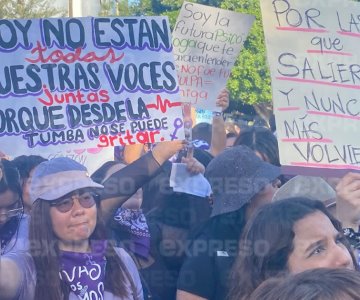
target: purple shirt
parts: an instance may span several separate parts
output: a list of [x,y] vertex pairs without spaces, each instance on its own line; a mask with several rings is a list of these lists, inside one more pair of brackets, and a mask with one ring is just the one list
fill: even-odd
[[106,263],[106,259],[105,254],[107,247],[106,241],[99,241],[99,243],[92,243],[90,253],[79,253],[67,251],[61,251],[60,256],[60,271],[59,276],[70,288],[73,293],[78,296],[79,299],[90,299],[97,300],[104,299],[104,286]]
[[[114,248],[119,257],[124,263],[127,268],[129,275],[130,273],[131,278],[126,278],[125,284],[125,288],[128,296],[122,297],[115,296],[111,292],[105,291],[104,292],[103,300],[143,300],[143,294],[142,287],[138,271],[135,264],[130,256],[121,248]],[[28,253],[16,252],[18,253],[12,253],[9,258],[15,260],[20,268],[23,272],[17,295],[16,300],[34,300],[34,293],[36,282],[36,272],[34,264],[31,255]],[[79,297],[72,291],[69,296],[69,300],[79,300]],[[130,279],[133,283],[131,285]]]

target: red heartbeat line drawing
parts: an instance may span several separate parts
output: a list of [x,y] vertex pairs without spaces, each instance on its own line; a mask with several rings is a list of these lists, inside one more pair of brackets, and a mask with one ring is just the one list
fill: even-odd
[[162,113],[165,113],[167,111],[167,107],[168,108],[180,106],[183,104],[180,102],[171,102],[167,99],[163,100],[162,99],[160,95],[157,95],[156,103],[151,104],[147,104],[146,107],[149,109],[153,108],[157,110],[159,110],[160,109]]

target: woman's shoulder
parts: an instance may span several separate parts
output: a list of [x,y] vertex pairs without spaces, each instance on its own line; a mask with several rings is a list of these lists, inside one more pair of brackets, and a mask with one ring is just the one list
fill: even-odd
[[[1,262],[3,268],[0,269],[0,277],[3,278],[0,285],[0,289],[4,294],[4,288],[9,293],[13,293],[17,295],[14,299],[33,299],[36,281],[36,272],[33,260],[29,252],[19,251],[14,251],[5,254],[1,256]],[[12,280],[8,282],[6,279]],[[1,286],[5,284],[5,287]]]
[[133,260],[129,254],[124,248],[120,247],[114,247],[114,249],[117,254],[122,261],[126,263],[134,263]]
[[28,250],[29,246],[28,232],[29,230],[29,222],[30,218],[28,215],[24,214],[20,219],[18,225],[17,231],[3,251],[4,253],[11,252],[25,252]]
[[144,300],[143,299],[143,293],[142,286],[138,270],[132,258],[126,251],[126,250],[120,247],[114,247],[115,251],[126,267],[129,281],[128,283],[130,288],[132,292],[132,299]]
[[[133,280],[137,281],[138,279],[138,270],[135,263],[133,259],[127,252],[124,248],[118,247],[114,247],[114,249],[117,254],[126,267],[128,272],[132,278]],[[137,276],[134,275],[137,274]]]

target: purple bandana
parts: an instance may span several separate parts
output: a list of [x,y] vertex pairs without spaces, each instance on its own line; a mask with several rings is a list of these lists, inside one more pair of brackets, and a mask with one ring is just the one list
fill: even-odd
[[104,299],[104,285],[106,262],[105,254],[107,245],[106,241],[93,241],[91,244],[91,253],[79,253],[67,251],[61,251],[60,256],[60,273],[59,273],[61,280],[67,283],[73,293],[80,299],[87,299],[100,300]]
[[129,209],[120,207],[117,211],[114,217],[114,220],[121,226],[122,226],[125,231],[129,232],[133,235],[141,237],[150,237],[150,235],[148,227],[146,220],[145,215],[143,214],[141,209]]
[[145,258],[149,257],[150,247],[150,234],[147,222],[144,214],[143,214],[141,209],[136,210],[124,208],[120,207],[117,211],[114,217],[114,219],[120,227],[123,230],[128,233],[130,238],[131,244],[129,245],[131,252],[132,252]]

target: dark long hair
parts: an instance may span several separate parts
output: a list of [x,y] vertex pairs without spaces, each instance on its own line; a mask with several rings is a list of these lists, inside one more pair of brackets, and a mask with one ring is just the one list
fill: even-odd
[[[61,282],[59,275],[59,256],[58,239],[54,233],[52,228],[52,224],[50,214],[50,201],[40,199],[35,201],[31,212],[30,229],[29,235],[30,243],[30,252],[33,258],[37,274],[37,279],[35,291],[35,300],[65,300],[69,298],[70,289],[66,285]],[[126,291],[125,280],[127,276],[132,286],[133,282],[125,265],[115,251],[112,245],[108,245],[106,256],[107,261],[105,279],[105,290],[111,292],[115,295],[120,297],[126,295]],[[97,215],[97,224],[94,231],[88,240],[106,240],[105,227],[98,208]]]
[[254,151],[256,151],[261,155],[263,160],[277,166],[280,166],[279,154],[278,143],[276,138],[272,132],[268,129],[264,127],[254,126],[243,128],[234,143],[234,146],[239,145],[244,145],[248,147]]
[[47,160],[47,159],[37,155],[22,155],[17,157],[12,160],[13,164],[15,165],[19,172],[21,180],[24,180],[30,177],[30,174],[33,169],[38,165],[43,162]]
[[[293,240],[295,235],[293,229],[296,222],[313,213],[318,211],[327,216],[338,232],[342,231],[340,222],[333,217],[326,209],[322,202],[299,197],[286,199],[266,205],[259,209],[255,215],[249,220],[244,231],[240,244],[239,254],[232,271],[230,289],[230,299],[247,299],[250,295],[261,283],[267,279],[281,274],[287,271],[288,259],[293,250]],[[356,260],[345,239],[344,244],[348,249],[352,257],[355,268],[358,268]]]
[[[5,159],[0,159],[0,169],[1,173],[0,184],[0,194],[10,191],[19,197],[22,207],[24,207],[22,196],[22,191],[19,172],[13,162],[9,161]],[[6,245],[0,249],[1,254],[5,248],[8,247],[7,251],[10,251],[16,244],[20,225],[20,221],[23,216],[23,211],[18,217],[9,219],[4,226],[0,229],[0,238],[4,234],[5,236],[8,235],[10,227],[15,226],[16,228],[13,235],[6,238]],[[10,246],[10,241],[13,241],[11,245]]]
[[3,193],[9,190],[18,195],[21,196],[22,192],[22,191],[19,172],[15,164],[11,161],[6,160],[1,158],[0,163],[0,169],[1,167],[2,176],[0,179],[0,193]]
[[360,300],[360,272],[344,269],[334,269],[322,268],[320,269],[314,269],[290,276],[285,279],[272,280],[270,279],[266,281],[251,295],[250,300],[286,300],[290,299],[295,300],[301,300],[305,299],[310,300],[340,300],[345,299]]

